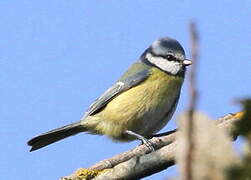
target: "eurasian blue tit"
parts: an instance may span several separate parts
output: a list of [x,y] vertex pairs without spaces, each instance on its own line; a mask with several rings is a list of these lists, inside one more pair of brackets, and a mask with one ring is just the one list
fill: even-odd
[[178,41],[167,37],[156,40],[140,57],[128,70],[121,78],[99,97],[88,109],[80,121],[47,132],[31,139],[28,143],[32,147],[30,151],[33,151],[70,136],[75,135],[81,132],[85,132],[93,134],[105,135],[116,141],[129,141],[139,139],[147,143],[147,137],[149,137],[164,127],[171,118],[176,108],[180,95],[181,89],[185,75],[186,67],[192,64],[190,60],[186,59],[184,50]]

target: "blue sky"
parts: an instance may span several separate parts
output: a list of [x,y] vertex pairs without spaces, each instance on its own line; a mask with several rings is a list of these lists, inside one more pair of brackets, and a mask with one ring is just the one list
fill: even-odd
[[[61,176],[70,174],[79,167],[87,167],[102,159],[107,158],[136,146],[139,142],[125,143],[115,143],[104,137],[82,134],[65,140],[32,153],[28,152],[27,139],[46,131],[78,120],[90,104],[123,73],[156,38],[170,36],[180,41],[189,57],[188,21],[194,18],[198,24],[200,35],[200,58],[198,79],[200,94],[199,109],[214,118],[221,116],[228,113],[238,111],[239,107],[232,103],[234,98],[250,96],[251,88],[251,0],[242,0],[241,2],[225,0],[220,1],[178,0],[120,0],[99,1],[95,0],[56,0],[52,1],[2,0],[0,6],[0,89],[1,95],[0,114],[1,126],[0,135],[1,139],[0,174],[5,179],[21,179],[32,180],[57,179]],[[187,108],[187,84],[185,82],[176,115]],[[177,174],[176,168],[171,168],[159,174],[145,179],[163,179]],[[173,129],[176,125],[173,119],[163,130]]]

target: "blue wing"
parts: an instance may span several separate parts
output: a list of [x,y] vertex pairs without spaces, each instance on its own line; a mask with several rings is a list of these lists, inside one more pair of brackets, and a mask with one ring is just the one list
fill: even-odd
[[150,72],[149,72],[148,68],[147,70],[143,70],[128,77],[129,78],[124,78],[113,85],[106,91],[92,104],[91,105],[85,114],[84,118],[85,117],[89,115],[93,115],[101,110],[114,98],[121,93],[135,86],[143,81],[149,77]]

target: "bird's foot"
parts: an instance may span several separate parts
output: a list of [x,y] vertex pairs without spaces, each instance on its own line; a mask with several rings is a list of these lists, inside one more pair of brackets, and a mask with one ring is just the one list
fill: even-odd
[[142,144],[143,144],[148,147],[148,148],[151,152],[155,151],[154,146],[152,142],[145,138],[143,139],[141,139]]
[[132,131],[128,130],[126,130],[125,133],[126,134],[130,135],[140,140],[141,140],[142,144],[144,144],[149,150],[151,152],[155,151],[153,143],[143,136]]

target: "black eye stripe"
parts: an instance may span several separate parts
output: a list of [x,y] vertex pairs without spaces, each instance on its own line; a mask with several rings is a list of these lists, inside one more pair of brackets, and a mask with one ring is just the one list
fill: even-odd
[[177,59],[172,55],[168,55],[164,56],[167,60],[172,61],[172,60],[175,61]]
[[151,56],[157,57],[161,57],[169,61],[181,62],[179,59],[175,58],[172,54],[164,55],[158,55],[151,51],[149,52],[153,55]]

